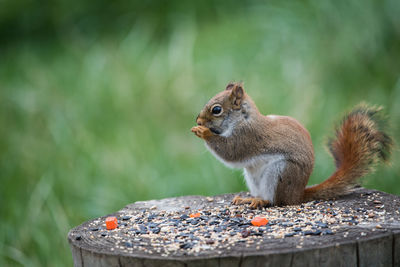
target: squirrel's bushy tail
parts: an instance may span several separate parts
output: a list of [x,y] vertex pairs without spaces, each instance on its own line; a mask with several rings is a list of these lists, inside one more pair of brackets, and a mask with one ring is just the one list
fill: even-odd
[[359,178],[374,170],[374,165],[380,161],[388,162],[393,142],[390,136],[385,133],[386,121],[381,112],[381,108],[368,106],[365,104],[361,104],[348,114],[337,129],[335,137],[329,141],[329,149],[334,158],[336,166],[336,171],[326,180],[320,184],[305,188],[304,201],[308,201],[316,199],[327,199],[350,193],[357,184]]

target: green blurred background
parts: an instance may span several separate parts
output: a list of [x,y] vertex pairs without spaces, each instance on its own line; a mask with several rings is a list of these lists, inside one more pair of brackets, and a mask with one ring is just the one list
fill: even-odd
[[[291,115],[302,122],[310,130],[316,151],[316,167],[309,184],[319,182],[328,177],[334,169],[332,160],[324,148],[326,137],[333,134],[333,125],[338,122],[345,111],[362,101],[384,106],[390,118],[394,140],[400,140],[400,2],[396,0],[380,1],[180,1],[135,1],[1,0],[0,6],[0,266],[72,266],[72,259],[66,237],[69,229],[89,219],[113,212],[134,201],[192,194],[211,195],[246,190],[240,171],[228,169],[216,160],[190,131],[202,106],[230,81],[244,81],[245,87],[263,113]],[[400,195],[399,150],[393,154],[392,166],[381,166],[364,180],[364,186]]]

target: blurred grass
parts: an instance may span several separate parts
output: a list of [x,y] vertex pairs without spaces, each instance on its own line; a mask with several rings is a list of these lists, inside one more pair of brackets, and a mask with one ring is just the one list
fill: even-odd
[[[211,96],[223,89],[227,82],[241,80],[263,113],[291,115],[304,123],[311,133],[316,152],[316,167],[309,184],[317,183],[328,177],[333,170],[333,161],[324,149],[324,142],[345,111],[362,101],[385,106],[392,125],[392,134],[397,141],[400,136],[400,4],[396,1],[370,1],[354,2],[338,1],[266,2],[250,1],[241,3],[213,1],[190,3],[152,1],[144,2],[102,2],[98,7],[93,1],[77,2],[75,7],[62,0],[54,2],[41,1],[45,8],[38,8],[30,1],[15,2],[8,0],[0,13],[0,176],[0,266],[71,266],[72,260],[66,238],[68,230],[86,220],[113,212],[134,201],[192,194],[210,195],[246,190],[240,171],[227,169],[207,152],[201,141],[189,133],[198,112]],[[399,154],[398,148],[393,155],[392,166],[378,168],[377,172],[365,179],[364,186],[400,195]]]

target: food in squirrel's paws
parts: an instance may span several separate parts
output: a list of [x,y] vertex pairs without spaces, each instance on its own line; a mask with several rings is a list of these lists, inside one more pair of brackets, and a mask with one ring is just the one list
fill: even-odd
[[327,199],[350,193],[358,183],[359,178],[371,172],[376,162],[388,161],[393,141],[386,133],[384,128],[386,123],[381,114],[381,109],[376,107],[363,104],[356,107],[344,117],[343,121],[335,131],[335,137],[329,141],[329,148],[336,165],[336,170],[328,179],[317,185],[306,187],[309,178],[314,166],[314,152],[309,132],[295,119],[287,116],[273,115],[262,115],[251,98],[245,91],[241,83],[229,83],[224,91],[211,98],[198,115],[196,121],[197,125],[190,130],[205,141],[206,146],[215,157],[229,167],[244,169],[244,176],[252,198],[235,198],[232,204],[248,204],[253,208],[271,205],[284,205],[297,204],[316,199]]

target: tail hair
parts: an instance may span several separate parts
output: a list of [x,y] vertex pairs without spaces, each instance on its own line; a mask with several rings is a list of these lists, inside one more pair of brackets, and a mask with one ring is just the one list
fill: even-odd
[[388,163],[393,145],[393,140],[386,132],[387,123],[386,118],[381,111],[381,107],[372,106],[362,103],[354,108],[343,120],[341,124],[336,129],[335,137],[329,140],[328,145],[330,151],[335,161],[336,167],[336,171],[326,180],[320,184],[305,188],[304,201],[316,199],[327,199],[336,197],[350,193],[358,183],[360,178],[365,175],[374,171],[376,164],[380,162]]

